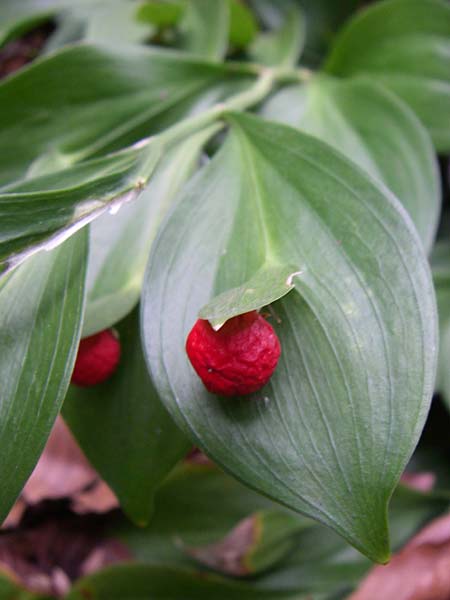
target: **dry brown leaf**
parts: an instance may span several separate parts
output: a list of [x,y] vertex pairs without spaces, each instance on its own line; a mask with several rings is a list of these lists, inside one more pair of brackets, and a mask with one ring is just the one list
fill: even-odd
[[119,507],[118,501],[115,495],[105,482],[99,479],[98,479],[92,487],[87,490],[78,493],[72,497],[71,507],[73,511],[79,514],[108,512]]
[[239,523],[224,539],[217,543],[195,548],[189,548],[186,550],[188,554],[205,565],[227,574],[235,576],[241,576],[249,574],[249,570],[245,563],[245,559],[247,554],[254,544],[258,535],[257,524],[255,516],[250,516]]
[[105,539],[103,534],[104,520],[96,516],[83,517],[62,513],[64,515],[50,514],[44,522],[22,531],[18,530],[5,533],[0,537],[0,569],[14,574],[15,579],[27,589],[33,592],[58,596],[63,596],[70,589],[72,581],[85,574],[103,566],[130,559],[132,555],[120,541]]
[[450,600],[450,514],[434,521],[426,527],[405,546],[402,551],[395,555],[388,565],[374,567],[355,593],[350,596],[349,600],[375,600],[379,598],[386,600]]
[[40,459],[28,481],[22,493],[23,498],[27,504],[33,505],[45,499],[58,499],[66,497],[70,497],[93,484],[98,476],[85,457],[67,426],[62,419],[58,417]]

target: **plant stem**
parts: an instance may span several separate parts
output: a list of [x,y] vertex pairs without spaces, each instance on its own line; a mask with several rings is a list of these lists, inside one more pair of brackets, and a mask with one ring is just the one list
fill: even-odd
[[274,70],[270,69],[265,69],[255,83],[245,91],[235,95],[223,103],[219,103],[203,113],[183,120],[179,123],[169,128],[157,137],[166,144],[170,144],[177,141],[210,125],[221,119],[224,113],[231,110],[244,110],[256,104],[267,96],[271,91],[276,80],[276,75]]
[[[226,112],[233,111],[242,111],[255,105],[267,97],[277,83],[288,83],[303,82],[311,77],[312,72],[307,69],[294,69],[262,67],[258,65],[249,65],[250,72],[258,72],[259,76],[253,85],[244,91],[239,93],[223,102],[215,105],[201,114],[184,119],[161,133],[141,141],[144,145],[156,139],[166,147],[180,141],[188,136],[214,124],[219,124]],[[141,165],[141,171],[146,179],[146,168],[147,162],[154,169],[154,148],[148,147],[148,156],[144,155]]]

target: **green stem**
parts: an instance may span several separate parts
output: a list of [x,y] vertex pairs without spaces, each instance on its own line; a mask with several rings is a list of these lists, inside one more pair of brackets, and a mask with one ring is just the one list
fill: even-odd
[[203,113],[183,120],[179,123],[169,128],[157,137],[165,144],[171,144],[180,140],[212,124],[221,119],[224,113],[231,110],[244,110],[253,106],[265,98],[273,88],[276,78],[275,70],[269,69],[265,69],[255,83],[246,90],[230,98],[226,101],[215,105]]
[[169,128],[160,134],[148,139],[149,145],[148,151],[143,156],[140,170],[144,175],[147,171],[147,162],[152,171],[154,166],[154,150],[151,146],[151,139],[157,140],[165,146],[172,145],[201,130],[214,124],[220,124],[226,112],[233,111],[243,111],[257,104],[266,98],[278,83],[284,83],[303,82],[311,77],[312,72],[306,69],[294,69],[262,67],[258,65],[249,65],[249,71],[259,73],[258,79],[248,89],[233,96],[223,102],[219,103],[202,113],[185,119]]

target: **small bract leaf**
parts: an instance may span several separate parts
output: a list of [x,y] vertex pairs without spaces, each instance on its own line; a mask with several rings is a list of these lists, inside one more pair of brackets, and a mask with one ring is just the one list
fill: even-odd
[[224,292],[210,302],[199,311],[200,318],[209,320],[213,327],[223,323],[233,317],[250,311],[259,309],[285,296],[295,285],[295,278],[302,275],[297,265],[269,265],[264,266],[246,283],[231,290]]

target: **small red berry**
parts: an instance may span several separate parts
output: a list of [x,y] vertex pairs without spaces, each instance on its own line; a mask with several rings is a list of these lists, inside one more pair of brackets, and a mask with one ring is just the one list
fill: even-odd
[[260,389],[268,382],[276,367],[281,351],[279,340],[272,326],[255,310],[230,319],[216,332],[208,321],[199,319],[189,333],[186,343],[186,350],[191,363],[207,389],[211,392],[224,396],[233,396],[250,394]]
[[112,331],[108,329],[81,340],[79,347],[71,382],[77,385],[86,387],[95,385],[105,381],[111,376],[116,369],[119,363],[121,350],[119,341]]

